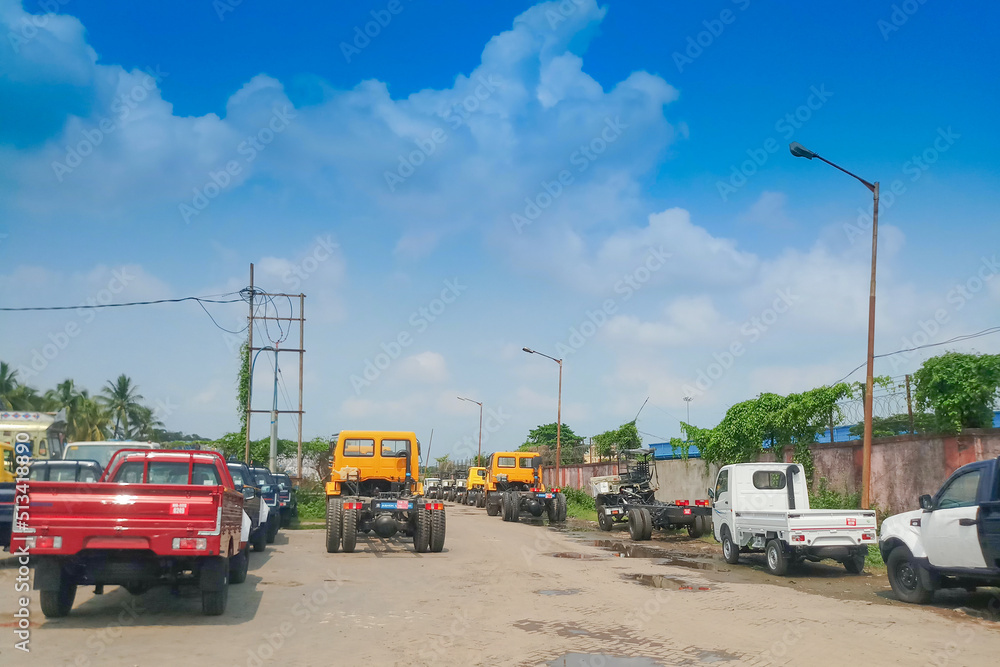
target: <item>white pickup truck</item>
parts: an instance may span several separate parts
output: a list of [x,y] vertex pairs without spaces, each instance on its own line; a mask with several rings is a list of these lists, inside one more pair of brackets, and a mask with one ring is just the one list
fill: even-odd
[[920,509],[902,513],[886,518],[882,525],[880,549],[887,566],[889,580],[894,592],[901,600],[912,603],[928,603],[936,589],[954,587],[973,589],[978,586],[1000,586],[1000,459],[992,459],[968,464],[955,471],[934,497],[925,494],[919,498]]
[[816,561],[828,558],[840,561],[850,573],[862,573],[869,544],[876,544],[876,515],[872,510],[810,510],[806,477],[802,465],[781,463],[748,463],[725,466],[719,471],[714,491],[710,489],[709,494],[713,501],[713,530],[716,540],[722,543],[725,560],[732,565],[738,562],[740,552],[765,551],[767,570],[776,575],[786,574],[789,562]]

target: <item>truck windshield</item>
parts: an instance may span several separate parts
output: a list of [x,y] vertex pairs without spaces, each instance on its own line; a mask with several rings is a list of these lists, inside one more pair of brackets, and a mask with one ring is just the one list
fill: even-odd
[[269,486],[274,484],[271,474],[265,470],[254,470],[253,473],[257,486],[262,486],[267,485]]
[[103,467],[107,467],[114,453],[123,448],[123,445],[118,444],[100,445],[77,445],[71,444],[66,447],[63,458],[66,460],[95,460]]
[[191,479],[189,483],[189,463],[184,461],[150,461],[144,478],[144,461],[126,461],[118,469],[112,481],[123,483],[137,483],[186,485],[190,483],[196,485],[220,485],[219,475],[214,465],[203,463],[194,463]]
[[248,482],[244,477],[243,469],[242,466],[229,466],[229,470],[233,479],[234,483],[238,486],[243,486],[248,484]]

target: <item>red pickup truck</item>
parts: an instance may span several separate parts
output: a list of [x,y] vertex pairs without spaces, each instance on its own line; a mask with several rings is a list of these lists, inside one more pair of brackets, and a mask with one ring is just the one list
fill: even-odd
[[29,481],[28,490],[27,521],[15,527],[15,539],[23,539],[35,568],[34,588],[40,591],[41,608],[46,617],[61,617],[70,613],[78,585],[94,585],[99,594],[105,585],[120,585],[136,595],[155,585],[197,584],[201,591],[203,614],[220,615],[225,612],[229,583],[241,583],[247,575],[248,549],[243,532],[243,494],[236,490],[222,455],[211,451],[119,450],[98,483]]

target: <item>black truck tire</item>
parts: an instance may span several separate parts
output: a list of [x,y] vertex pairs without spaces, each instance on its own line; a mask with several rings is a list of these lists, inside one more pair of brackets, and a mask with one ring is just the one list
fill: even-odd
[[269,514],[266,537],[266,543],[271,544],[275,541],[280,525],[280,514],[276,513],[277,514]]
[[614,526],[614,520],[610,515],[606,514],[604,504],[600,499],[596,504],[596,508],[599,528],[603,531],[610,532]]
[[485,507],[488,516],[496,516],[500,514],[502,502],[502,494],[498,495],[495,491],[493,494],[487,494],[482,501]]
[[240,552],[230,558],[229,582],[233,584],[239,584],[245,582],[248,572],[250,546],[246,545]]
[[434,510],[430,512],[430,530],[429,551],[433,553],[438,553],[442,551],[445,543],[446,527],[446,515],[444,509],[440,510]]
[[326,521],[326,548],[328,553],[336,553],[340,550],[342,525],[342,499],[338,498],[329,498],[327,502]]
[[415,524],[413,532],[413,536],[414,548],[416,553],[426,553],[429,548],[431,533],[430,511],[420,506],[415,509]]
[[687,526],[687,530],[689,537],[696,539],[701,537],[705,532],[705,517],[699,516],[695,516],[692,523]]
[[266,536],[267,531],[266,526],[259,526],[251,536],[250,542],[252,547],[255,552],[263,552],[266,548],[267,541]]
[[515,490],[508,492],[510,499],[510,512],[509,521],[518,523],[520,515],[520,503],[521,501],[520,492]]
[[554,502],[557,509],[557,522],[561,523],[566,521],[568,512],[568,508],[566,496],[563,493],[559,492],[555,494]]
[[67,616],[70,612],[74,602],[77,589],[76,583],[64,572],[60,577],[58,590],[40,590],[40,603],[43,614],[47,618],[59,618]]
[[728,526],[723,526],[721,531],[723,554],[725,561],[729,564],[737,564],[739,559],[739,548],[734,541],[731,536]]
[[221,615],[225,612],[228,600],[230,563],[228,558],[221,557],[205,558],[199,573],[202,602],[202,611],[204,615],[211,616]]
[[904,546],[898,546],[891,551],[886,562],[888,578],[893,591],[900,600],[913,604],[924,604],[930,601],[933,595],[933,589],[925,587],[921,579],[921,573],[909,549]]
[[767,544],[765,549],[766,563],[767,570],[773,575],[778,576],[783,576],[787,573],[788,567],[788,561],[782,543],[777,539],[772,539]]
[[[342,549],[344,553],[353,553],[356,547],[357,541],[359,511],[355,509],[342,510],[342,526],[341,531]],[[355,502],[352,498],[350,502]]]
[[865,562],[868,549],[864,546],[855,550],[843,563],[847,571],[852,574],[861,574],[864,570]]
[[628,512],[628,526],[631,539],[635,541],[640,541],[643,539],[644,531],[644,523],[638,509],[630,509]]

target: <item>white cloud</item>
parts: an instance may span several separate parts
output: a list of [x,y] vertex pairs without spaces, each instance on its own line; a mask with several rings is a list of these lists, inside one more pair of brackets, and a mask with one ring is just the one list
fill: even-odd
[[409,383],[434,384],[448,381],[449,375],[445,359],[439,352],[425,351],[401,359],[398,363],[397,370],[397,379]]
[[793,225],[786,211],[787,195],[781,192],[763,191],[757,201],[752,204],[749,209],[739,216],[740,221],[771,229],[780,230],[790,229]]

